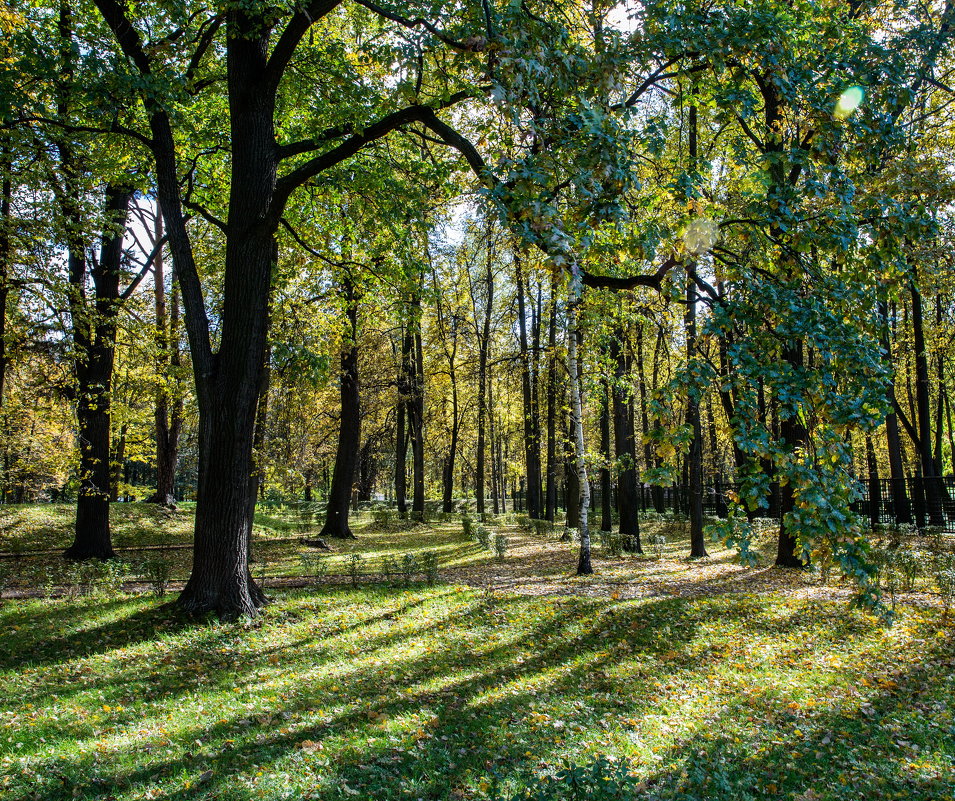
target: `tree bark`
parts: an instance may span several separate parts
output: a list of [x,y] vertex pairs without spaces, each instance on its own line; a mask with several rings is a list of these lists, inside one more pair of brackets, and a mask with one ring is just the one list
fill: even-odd
[[632,366],[627,347],[626,335],[623,327],[618,327],[611,339],[610,355],[614,365],[614,378],[612,390],[615,452],[617,463],[617,502],[621,537],[624,550],[634,553],[642,553],[639,523],[639,501],[637,481],[636,444],[633,412],[625,382],[629,379]]
[[[886,442],[888,454],[893,515],[897,525],[912,524],[912,511],[907,491],[902,451],[902,445],[896,410],[897,403],[895,391],[894,369],[887,390],[890,409],[886,417]],[[887,302],[881,299],[878,304],[880,317],[881,343],[886,358],[891,365],[891,349]]]
[[583,392],[581,384],[581,367],[579,359],[578,347],[580,334],[578,323],[577,307],[580,302],[580,297],[572,297],[568,305],[568,370],[570,375],[571,395],[572,425],[574,435],[576,474],[579,487],[578,516],[580,543],[576,575],[589,575],[593,573],[591,561],[591,547],[588,516],[589,516],[590,488],[587,473],[583,420]]
[[325,523],[320,533],[320,537],[345,538],[355,538],[348,524],[348,517],[355,471],[360,447],[360,389],[358,359],[358,296],[353,281],[347,275],[342,282],[342,291],[346,304],[346,315],[347,323],[342,340],[340,387],[341,412],[338,445],[327,505]]
[[557,320],[558,278],[557,272],[553,270],[551,281],[550,315],[548,326],[547,410],[546,432],[547,440],[547,464],[545,518],[552,523],[555,521],[557,480],[562,462],[557,460],[557,435],[558,401],[557,354],[556,350],[557,336]]
[[82,244],[74,241],[69,249],[70,291],[69,306],[73,332],[77,386],[77,415],[80,449],[80,486],[77,499],[75,537],[63,556],[72,560],[114,558],[109,522],[111,436],[110,432],[111,394],[116,335],[116,319],[120,305],[119,288],[123,236],[132,195],[130,189],[108,186],[105,191],[106,230],[103,235],[99,258],[90,271],[96,298],[91,302],[85,296],[88,266]]
[[910,292],[912,303],[912,320],[915,355],[915,395],[917,414],[918,437],[915,443],[920,459],[924,485],[929,525],[934,526],[944,526],[943,491],[943,483],[937,471],[932,446],[932,426],[930,402],[930,386],[928,362],[924,332],[924,323],[921,293],[918,286],[917,266],[913,263],[910,284]]
[[601,531],[606,532],[612,531],[613,527],[611,489],[611,475],[610,464],[611,458],[610,447],[611,433],[610,414],[610,392],[609,383],[605,377],[601,383],[600,430],[600,445],[602,464],[600,470],[601,502]]
[[[687,396],[686,421],[692,432],[687,460],[689,518],[691,547],[690,558],[699,558],[707,556],[703,527],[703,436],[701,423],[699,397],[695,388],[691,386]],[[696,311],[696,288],[694,282],[688,275],[686,289],[686,308],[684,317],[686,340],[686,356],[689,370],[696,358],[697,334]],[[695,107],[692,115],[695,132]]]
[[525,293],[525,283],[522,266],[519,258],[515,257],[516,290],[518,306],[518,325],[522,375],[522,401],[526,479],[526,493],[527,511],[530,518],[539,519],[543,517],[541,497],[540,435],[533,389],[534,379],[528,345]]

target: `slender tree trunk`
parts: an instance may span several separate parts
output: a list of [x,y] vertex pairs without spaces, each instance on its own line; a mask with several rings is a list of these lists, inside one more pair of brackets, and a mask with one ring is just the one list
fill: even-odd
[[[690,558],[698,558],[707,556],[703,527],[703,436],[701,423],[699,398],[696,389],[691,387],[688,393],[686,419],[692,433],[687,459],[689,516],[691,548]],[[696,288],[692,279],[688,277],[686,289],[686,309],[684,318],[686,339],[686,356],[688,365],[692,365],[696,357],[697,326],[696,321]],[[693,129],[695,133],[695,107],[692,109]]]
[[412,449],[412,472],[413,484],[412,515],[415,520],[423,521],[425,516],[424,449],[424,373],[421,328],[420,296],[416,296],[414,309],[416,322],[414,333],[413,391],[409,411],[409,430]]
[[407,469],[406,465],[408,438],[407,430],[408,408],[410,393],[411,356],[413,345],[413,338],[410,334],[410,324],[406,323],[406,327],[402,337],[401,354],[398,381],[398,402],[396,410],[396,447],[395,470],[395,488],[397,511],[403,519],[407,514]]
[[600,430],[600,444],[602,464],[600,471],[601,501],[601,531],[606,532],[612,531],[613,527],[611,489],[611,472],[610,467],[611,455],[610,450],[611,446],[610,401],[610,390],[609,383],[605,377],[601,383]]
[[547,443],[547,464],[545,518],[553,524],[556,515],[557,481],[561,464],[557,459],[557,419],[558,415],[557,360],[556,344],[557,340],[557,315],[558,281],[557,272],[553,271],[551,281],[550,315],[548,327],[547,413],[546,429]]
[[612,390],[615,452],[617,463],[617,502],[621,537],[624,550],[634,553],[642,553],[639,524],[639,499],[637,481],[636,448],[633,413],[626,384],[630,377],[632,366],[627,346],[626,333],[622,327],[618,327],[611,338],[610,355],[614,365],[614,378]]
[[870,524],[873,530],[879,526],[881,521],[880,516],[882,504],[881,487],[875,450],[870,435],[866,434],[865,439],[866,460],[868,480],[869,512]]
[[587,473],[583,418],[583,392],[581,384],[581,367],[579,359],[578,340],[580,334],[578,324],[577,307],[580,301],[579,297],[572,297],[568,305],[568,370],[570,375],[572,426],[574,434],[576,473],[579,486],[578,514],[580,543],[577,567],[577,575],[588,575],[593,573],[591,561],[591,547],[588,516],[589,516],[590,488]]
[[540,446],[537,408],[535,408],[533,386],[534,380],[528,343],[525,295],[525,283],[522,266],[519,258],[515,257],[516,289],[517,293],[519,341],[522,372],[522,398],[527,512],[532,519],[542,519],[541,488]]
[[915,354],[915,390],[917,414],[918,439],[915,443],[919,453],[924,483],[929,526],[944,526],[942,481],[937,473],[932,448],[932,426],[930,406],[930,394],[928,362],[925,341],[921,295],[918,285],[917,267],[913,262],[912,267],[913,273],[910,282],[910,291],[912,302],[912,319]]
[[[798,543],[790,527],[786,525],[786,515],[794,510],[795,502],[792,482],[787,482],[779,489],[780,501],[780,527],[777,548],[776,566],[794,568],[804,567],[804,563],[798,554]],[[781,438],[787,450],[791,452],[805,443],[807,435],[805,428],[794,414],[789,414],[780,422]],[[783,360],[797,372],[802,366],[803,362],[802,341],[798,341],[783,348]]]
[[[478,377],[477,398],[477,432],[475,478],[476,511],[483,518],[486,512],[486,476],[487,426],[490,414],[489,407],[489,386],[488,367],[493,307],[494,285],[491,257],[489,252],[484,279],[484,295],[483,318],[479,320],[479,308],[478,297],[473,282],[471,288],[475,324],[479,329]],[[494,462],[493,449],[491,453],[492,469]],[[493,487],[496,500],[496,486]]]
[[347,323],[342,340],[340,384],[341,411],[338,444],[326,512],[326,519],[319,536],[337,538],[354,538],[348,523],[349,505],[351,500],[355,469],[361,444],[360,388],[358,362],[358,295],[352,279],[347,275],[342,282],[342,291],[346,304],[346,315]]
[[7,304],[9,295],[9,279],[13,256],[12,233],[13,229],[12,206],[12,156],[8,135],[0,135],[0,210],[0,411],[3,407],[6,370],[9,358],[6,343]]
[[[890,471],[890,481],[893,513],[896,524],[905,525],[912,523],[911,507],[907,491],[901,439],[896,409],[895,378],[893,369],[887,392],[890,408],[885,421],[887,451]],[[888,305],[883,299],[878,304],[880,317],[881,343],[887,361],[891,364],[891,350],[888,314]]]
[[132,194],[127,188],[106,187],[105,209],[109,227],[104,234],[99,258],[91,270],[95,298],[92,302],[86,298],[87,264],[81,245],[73,244],[69,250],[70,284],[70,315],[72,320],[78,397],[77,414],[80,445],[80,485],[77,501],[75,537],[64,555],[69,559],[80,560],[93,558],[106,559],[113,557],[109,520],[111,437],[110,433],[111,393],[116,334],[116,318],[120,305],[119,288],[123,236]]
[[124,472],[125,454],[127,442],[128,424],[124,422],[120,428],[120,432],[115,444],[112,449],[111,466],[110,493],[110,503],[114,503],[118,501],[119,497],[119,486]]
[[[147,500],[169,507],[175,507],[175,479],[178,466],[179,437],[182,423],[182,394],[179,388],[179,377],[180,357],[178,343],[178,289],[173,275],[173,286],[168,321],[165,288],[164,259],[161,249],[154,260],[155,321],[157,349],[157,372],[159,383],[156,392],[154,414],[157,448],[157,491]],[[160,242],[164,236],[162,215],[157,212],[154,235],[154,243]]]

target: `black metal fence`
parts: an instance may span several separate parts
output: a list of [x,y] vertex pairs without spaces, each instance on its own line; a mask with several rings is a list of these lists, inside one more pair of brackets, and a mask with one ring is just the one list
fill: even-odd
[[[920,477],[908,478],[898,484],[889,479],[861,482],[860,487],[861,497],[851,505],[853,510],[869,522],[873,528],[880,525],[911,524],[921,529],[932,525],[947,533],[955,534],[955,476],[950,475],[940,478],[925,479]],[[685,485],[673,485],[661,487],[642,485],[639,489],[639,506],[642,511],[654,511],[665,514],[689,515],[689,487]],[[738,484],[714,481],[705,485],[703,491],[704,514],[713,517],[727,516],[730,498],[741,489]],[[763,509],[757,516],[779,519],[780,514],[779,485],[772,484]],[[591,511],[599,512],[602,502],[601,487],[593,486],[591,497]],[[521,509],[521,497],[514,497],[515,508]],[[565,498],[561,491],[558,500],[559,505],[565,507]],[[616,500],[614,492],[610,502],[615,506]]]

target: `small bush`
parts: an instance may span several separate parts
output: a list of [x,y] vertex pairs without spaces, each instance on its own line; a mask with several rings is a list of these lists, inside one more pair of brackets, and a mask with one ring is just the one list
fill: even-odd
[[667,539],[664,534],[656,534],[653,538],[653,544],[652,544],[654,556],[658,559],[662,559],[665,554]]
[[462,515],[461,519],[462,527],[462,532],[465,537],[470,538],[473,536],[474,530],[474,520],[468,515]]
[[488,528],[481,524],[477,524],[474,529],[474,536],[479,545],[486,550],[491,550],[491,533]]
[[394,581],[395,576],[398,572],[396,563],[391,555],[385,555],[381,561],[381,574],[385,583],[390,584]]
[[579,529],[567,527],[565,530],[565,536],[569,541],[574,542],[578,542],[580,538],[580,533]]
[[551,534],[553,530],[553,523],[547,520],[535,519],[531,521],[533,533],[538,536],[547,536]]
[[301,553],[300,558],[303,574],[318,580],[324,577],[328,571],[328,563],[324,556],[314,552]]
[[421,561],[421,568],[424,574],[425,580],[428,586],[434,586],[439,579],[439,573],[438,558],[436,553],[432,551],[427,551],[422,554]]
[[605,549],[608,554],[613,557],[620,557],[623,553],[623,539],[619,532],[610,531],[612,532],[606,532],[606,544]]
[[357,586],[359,582],[359,579],[363,573],[363,566],[364,560],[361,554],[357,553],[353,553],[349,556],[348,565],[348,574],[351,578],[352,586]]
[[646,797],[644,786],[636,777],[631,775],[626,764],[616,764],[601,757],[586,765],[567,765],[553,776],[542,777],[531,786],[510,797],[507,801],[619,801]]
[[508,546],[508,538],[503,534],[497,533],[493,538],[493,551],[497,559],[502,560],[506,557]]
[[947,615],[955,604],[955,567],[949,567],[938,572],[935,577],[935,582],[941,596],[944,610]]
[[375,524],[384,527],[389,527],[395,518],[395,510],[389,507],[376,507],[371,510],[372,519]]
[[419,572],[417,557],[411,552],[403,554],[401,563],[402,567],[402,574],[403,582],[406,586],[412,581],[415,574]]
[[147,556],[139,564],[139,574],[149,586],[156,597],[163,597],[167,591],[172,571],[172,564],[168,559],[160,554]]

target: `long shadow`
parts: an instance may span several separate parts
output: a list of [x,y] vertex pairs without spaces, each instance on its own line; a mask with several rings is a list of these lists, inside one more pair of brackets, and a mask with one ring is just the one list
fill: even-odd
[[[196,778],[212,767],[214,775],[201,785],[171,790],[167,798],[256,798],[254,787],[237,783],[236,776],[250,777],[250,765],[283,772],[291,761],[314,763],[316,775],[325,776],[315,788],[316,798],[342,798],[343,786],[364,798],[397,799],[414,789],[413,797],[445,800],[489,771],[487,760],[508,777],[530,776],[537,758],[556,760],[568,750],[582,747],[551,728],[530,729],[522,721],[541,694],[587,705],[586,723],[619,709],[615,680],[598,676],[623,658],[623,645],[657,662],[667,653],[685,647],[697,637],[701,622],[738,626],[751,619],[759,604],[749,601],[694,604],[677,598],[619,607],[608,601],[553,602],[549,618],[524,627],[519,635],[495,643],[490,636],[499,628],[498,619],[519,620],[538,599],[504,598],[488,609],[479,598],[454,610],[458,628],[452,634],[435,636],[451,653],[418,653],[400,663],[400,676],[391,676],[403,642],[420,638],[427,630],[386,631],[369,638],[361,625],[329,633],[328,646],[307,656],[318,676],[352,637],[360,636],[361,655],[377,657],[372,664],[334,673],[337,692],[321,684],[285,682],[289,696],[270,709],[277,721],[272,728],[247,727],[238,712],[211,725],[198,724],[179,735],[182,754],[142,759],[140,766],[128,772],[80,755],[58,763],[65,778],[63,793],[43,797],[68,799],[76,787],[96,798],[107,794],[93,780],[124,788],[183,774]],[[425,724],[425,736],[376,722],[367,715],[367,704],[397,722],[428,708],[434,722]],[[702,737],[675,748],[668,758],[678,775],[691,761],[698,745],[718,767],[719,753]],[[655,709],[654,693],[644,680],[632,681],[627,713],[639,716]],[[289,645],[257,652],[231,677],[247,680]],[[711,656],[666,663],[671,676],[694,675],[710,669]],[[208,648],[201,641],[173,656],[163,671],[182,672]],[[805,619],[792,615],[771,621],[774,634],[807,627]],[[184,745],[195,740],[224,740],[232,745],[213,755]],[[304,741],[321,742],[330,758],[295,747]],[[367,738],[363,747],[342,748],[357,730]],[[407,603],[408,611],[421,609],[427,598]],[[859,624],[848,623],[840,636],[852,636]],[[661,770],[653,778],[661,788],[669,773]],[[746,798],[742,796],[681,796],[681,798]],[[300,668],[301,657],[287,667],[292,672]],[[733,707],[723,714],[738,715],[743,709]],[[522,652],[531,654],[521,663],[515,657]],[[812,630],[832,622],[823,618]],[[336,710],[316,715],[315,709]],[[445,679],[433,688],[435,677]],[[509,737],[516,728],[522,736]]]

